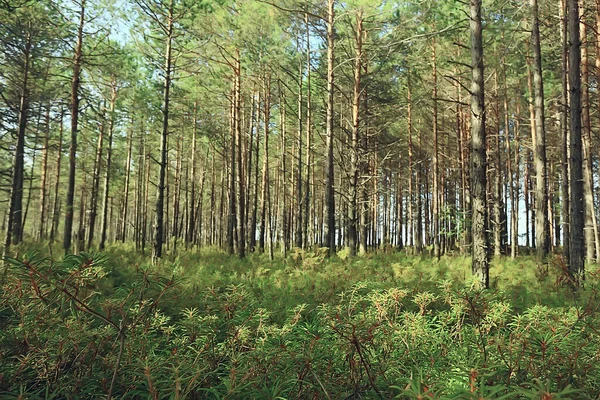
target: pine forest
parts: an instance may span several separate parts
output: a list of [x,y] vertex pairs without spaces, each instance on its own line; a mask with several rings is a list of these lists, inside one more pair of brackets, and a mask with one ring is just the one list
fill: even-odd
[[600,391],[600,0],[82,0],[0,0],[0,354],[0,399],[599,399]]

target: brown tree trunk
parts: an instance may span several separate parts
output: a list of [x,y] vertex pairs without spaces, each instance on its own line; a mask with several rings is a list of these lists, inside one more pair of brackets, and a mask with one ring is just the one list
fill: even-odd
[[355,39],[355,54],[354,77],[352,104],[352,119],[353,123],[352,130],[351,168],[350,195],[350,211],[348,231],[348,243],[351,255],[356,255],[358,248],[358,197],[360,173],[360,157],[362,156],[360,147],[360,112],[361,92],[362,58],[363,21],[362,14],[362,10],[358,10],[356,17],[356,28],[354,33]]
[[48,157],[50,133],[50,105],[49,102],[46,106],[45,114],[44,133],[44,140],[42,152],[42,159],[40,183],[40,199],[39,203],[40,209],[40,222],[38,234],[39,241],[45,239],[47,234],[47,221],[48,201],[47,197],[48,193]]
[[238,239],[237,250],[237,254],[239,258],[244,258],[246,254],[245,245],[246,247],[245,216],[246,211],[244,179],[243,148],[242,124],[241,119],[241,67],[239,50],[237,50],[235,63],[234,106],[234,124],[236,137],[238,146],[237,155],[237,163],[238,169],[237,173],[238,195],[237,222]]
[[71,90],[71,142],[69,152],[69,168],[65,216],[65,220],[63,246],[65,253],[69,252],[71,248],[73,219],[73,209],[75,189],[76,156],[77,148],[78,119],[79,117],[79,93],[81,69],[83,60],[82,54],[83,36],[83,31],[85,20],[85,4],[86,0],[81,0],[77,39],[73,63],[73,74]]
[[131,119],[131,124],[127,139],[128,145],[127,155],[125,165],[125,173],[124,194],[123,207],[121,217],[121,221],[120,238],[123,243],[125,243],[127,236],[127,228],[129,196],[130,187],[131,163],[132,158],[133,138],[134,124],[135,120],[134,117],[134,113],[132,110]]
[[536,252],[538,261],[545,262],[550,249],[550,234],[548,212],[548,185],[546,151],[545,115],[544,110],[544,94],[542,72],[542,64],[537,0],[531,0],[532,14],[532,33],[531,42],[533,53],[533,66],[535,101],[535,128],[534,159],[536,178],[535,197],[536,195]]
[[579,283],[583,277],[584,269],[584,198],[583,175],[582,142],[581,101],[581,78],[580,74],[581,54],[581,44],[579,32],[579,0],[568,0],[569,56],[570,107],[570,180],[570,250],[569,269]]
[[155,212],[153,255],[154,259],[161,258],[163,253],[163,249],[165,226],[164,216],[165,206],[165,190],[166,186],[165,181],[167,169],[169,122],[169,114],[170,92],[172,76],[172,43],[174,31],[173,0],[170,0],[168,7],[168,14],[165,22],[165,34],[166,46],[164,62],[163,102],[162,107],[162,125],[160,147],[159,175],[158,179]]
[[91,247],[94,238],[94,234],[97,211],[99,186],[103,147],[106,119],[103,111],[101,117],[100,130],[97,142],[96,159],[95,157],[94,168],[92,179],[92,187],[90,203],[90,207],[88,227],[89,227],[87,247],[88,252]]
[[334,178],[334,159],[333,152],[334,130],[334,48],[335,37],[334,16],[334,0],[328,0],[327,25],[327,98],[326,125],[326,167],[327,169],[325,187],[326,209],[327,220],[326,227],[326,238],[325,245],[328,249],[328,255],[335,254],[335,213]]
[[303,247],[308,249],[310,241],[308,229],[309,225],[310,204],[311,195],[310,190],[311,166],[312,127],[311,112],[312,107],[311,102],[311,57],[310,53],[311,49],[310,44],[310,31],[309,27],[308,14],[305,14],[306,36],[306,54],[307,58],[306,71],[307,93],[306,98],[306,162],[306,179],[303,202],[304,208],[303,232],[302,232],[304,243]]
[[261,212],[260,221],[259,244],[259,250],[262,254],[265,249],[265,237],[267,233],[267,225],[266,227],[268,209],[267,205],[269,190],[268,192],[269,178],[269,158],[268,151],[269,133],[271,98],[270,77],[265,76],[264,81],[264,137],[263,160],[261,194]]
[[486,181],[486,142],[485,119],[484,82],[483,47],[482,38],[481,7],[481,0],[470,0],[470,22],[471,44],[472,76],[471,95],[471,145],[472,151],[471,166],[472,212],[472,235],[473,239],[472,254],[472,273],[478,278],[482,287],[489,288],[489,250]]
[[55,168],[55,175],[54,190],[52,212],[52,225],[50,231],[50,240],[54,241],[58,228],[60,213],[60,203],[59,194],[61,170],[62,152],[62,148],[64,128],[63,119],[64,121],[64,108],[61,104],[61,110],[59,122],[59,137],[57,147],[57,156]]
[[107,238],[107,233],[109,221],[108,220],[109,189],[110,179],[110,172],[112,160],[112,148],[115,119],[115,106],[117,95],[115,83],[113,82],[111,97],[111,99],[109,129],[107,148],[106,168],[103,193],[103,209],[102,216],[101,239],[99,247],[101,250],[104,249]]
[[439,162],[438,158],[439,154],[438,133],[438,104],[437,71],[436,48],[435,38],[432,43],[432,58],[433,80],[433,172],[432,203],[433,247],[434,256],[439,260],[441,256],[440,243],[440,192],[439,185],[440,181]]
[[5,241],[5,252],[7,252],[11,244],[17,244],[21,242],[23,237],[22,226],[22,211],[24,176],[24,163],[25,141],[26,130],[28,121],[29,103],[29,79],[31,56],[32,39],[30,33],[27,33],[26,42],[23,57],[24,59],[23,74],[20,91],[20,97],[18,113],[18,124],[15,150],[12,167],[12,178],[10,202],[7,229]]
[[592,174],[593,170],[591,148],[590,102],[589,89],[588,55],[587,42],[587,26],[583,16],[584,12],[582,8],[580,18],[581,61],[581,96],[582,118],[582,140],[584,191],[585,206],[584,207],[584,230],[586,254],[586,259],[587,263],[592,263],[596,258],[595,244],[594,243],[597,229],[595,225],[595,214],[593,196],[593,178]]

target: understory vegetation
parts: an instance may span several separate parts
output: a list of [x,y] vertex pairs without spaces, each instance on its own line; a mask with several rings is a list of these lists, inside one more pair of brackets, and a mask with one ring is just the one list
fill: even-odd
[[61,398],[240,399],[367,399],[388,398],[483,399],[494,398],[583,399],[600,397],[600,320],[597,288],[600,270],[595,266],[588,267],[585,287],[573,292],[569,287],[567,270],[561,258],[553,258],[548,266],[538,266],[532,258],[495,259],[490,269],[491,290],[480,290],[471,276],[469,259],[452,255],[438,260],[389,251],[348,259],[343,251],[329,260],[317,252],[292,252],[271,262],[266,255],[253,254],[241,261],[217,249],[184,250],[153,265],[149,258],[125,246],[114,245],[101,254],[72,255],[52,261],[45,250],[32,251],[24,246],[20,256],[5,262],[0,310],[0,394],[1,398],[56,399]]

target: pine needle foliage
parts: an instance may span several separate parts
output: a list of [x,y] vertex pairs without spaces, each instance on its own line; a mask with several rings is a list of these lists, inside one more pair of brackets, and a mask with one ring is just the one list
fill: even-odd
[[7,276],[0,301],[0,398],[60,399],[64,398],[239,399],[360,399],[396,398],[407,399],[538,399],[597,398],[600,394],[600,352],[597,277],[592,269],[585,288],[574,294],[561,284],[559,262],[550,263],[547,274],[540,274],[533,259],[501,260],[492,266],[492,289],[482,291],[470,277],[467,260],[450,257],[435,261],[398,254],[377,254],[354,259],[326,258],[317,253],[300,253],[271,261],[261,255],[240,261],[215,250],[182,252],[153,267],[145,257],[110,247],[105,254],[78,254],[54,262],[35,251],[7,260]]

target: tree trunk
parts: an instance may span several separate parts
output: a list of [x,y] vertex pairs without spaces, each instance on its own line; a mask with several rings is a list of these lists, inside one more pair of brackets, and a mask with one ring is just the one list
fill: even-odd
[[48,158],[50,134],[50,111],[51,107],[49,102],[46,106],[44,130],[44,142],[42,152],[41,179],[40,177],[40,199],[39,203],[40,209],[40,222],[38,236],[39,240],[45,239],[47,234],[47,225],[48,201],[47,196],[48,198]]
[[169,131],[169,113],[170,91],[172,75],[172,44],[174,27],[173,14],[173,0],[170,0],[166,24],[166,46],[164,63],[163,103],[162,108],[162,126],[160,148],[159,174],[155,212],[154,238],[153,259],[161,258],[163,253],[164,231],[164,221],[165,179],[167,168],[168,147],[167,143]]
[[[308,248],[310,243],[308,230],[310,218],[309,217],[311,209],[310,204],[311,197],[310,194],[311,162],[312,128],[311,111],[312,107],[311,102],[311,79],[310,30],[308,20],[308,14],[305,14],[306,36],[306,54],[307,58],[306,71],[307,93],[306,98],[306,153],[305,157],[306,171],[306,179],[303,202],[304,208],[303,232],[302,232],[304,243],[303,247]],[[312,211],[314,212],[314,207]]]
[[104,111],[101,116],[100,130],[97,142],[96,158],[94,164],[94,170],[92,180],[92,189],[90,203],[90,209],[88,226],[89,226],[87,249],[89,252],[94,238],[94,231],[97,213],[98,198],[100,175],[102,160],[103,145],[105,130],[105,125],[106,121]]
[[584,191],[585,206],[584,207],[584,228],[586,255],[586,261],[591,264],[596,258],[595,244],[594,243],[595,237],[594,233],[597,229],[595,225],[595,214],[593,196],[593,178],[592,174],[593,170],[591,148],[590,102],[589,89],[588,55],[587,42],[587,26],[583,16],[585,11],[581,10],[580,21],[581,61],[581,96],[582,118],[582,140]]
[[245,198],[244,175],[244,168],[242,150],[243,148],[242,143],[243,139],[242,134],[241,111],[241,67],[239,49],[236,53],[234,99],[234,123],[238,146],[237,155],[237,161],[238,169],[237,173],[238,193],[237,223],[238,239],[237,254],[240,259],[245,257],[246,234],[245,229],[245,215],[246,211]]
[[265,236],[267,233],[267,227],[266,225],[268,208],[267,205],[269,190],[268,192],[269,179],[268,158],[269,160],[268,151],[269,132],[270,116],[270,106],[271,108],[270,99],[271,95],[270,90],[270,77],[266,76],[264,78],[264,140],[263,157],[261,203],[260,231],[259,236],[259,250],[262,254],[265,249]]
[[127,227],[128,211],[130,184],[130,174],[132,155],[133,138],[134,122],[134,111],[132,111],[131,118],[131,126],[129,131],[127,140],[128,142],[128,147],[126,160],[125,165],[125,172],[124,195],[123,206],[121,218],[121,224],[120,237],[122,242],[125,243],[127,236]]
[[54,241],[58,228],[60,213],[60,203],[59,194],[61,170],[62,152],[62,148],[64,128],[63,119],[64,121],[64,108],[61,104],[61,110],[59,124],[59,139],[57,147],[57,156],[55,170],[55,176],[54,189],[52,213],[52,225],[50,231],[50,240]]
[[328,0],[327,25],[327,99],[326,126],[326,149],[327,153],[326,160],[326,165],[327,171],[326,175],[325,190],[327,222],[326,227],[326,241],[325,245],[328,249],[328,255],[335,254],[335,213],[334,178],[334,158],[333,154],[334,128],[334,45],[335,38],[334,19],[334,0]]
[[25,141],[26,130],[28,121],[29,105],[29,75],[32,41],[30,33],[28,31],[23,57],[24,57],[23,76],[20,91],[20,97],[18,113],[18,124],[15,150],[12,167],[12,178],[10,202],[7,229],[5,243],[5,252],[7,252],[11,244],[17,244],[21,242],[23,237],[22,226],[22,210],[24,175],[24,163]]
[[115,108],[117,93],[115,83],[113,82],[111,97],[111,99],[109,129],[107,148],[106,168],[103,193],[103,209],[102,216],[101,239],[99,246],[100,250],[104,249],[107,238],[107,232],[109,223],[108,219],[109,209],[108,211],[109,199],[109,195],[110,173],[112,158],[112,148],[115,119]]
[[539,262],[545,263],[549,250],[550,241],[548,211],[548,184],[547,171],[546,148],[545,118],[544,111],[544,94],[542,72],[542,66],[538,11],[538,4],[537,0],[531,0],[532,14],[532,33],[531,42],[533,54],[533,66],[535,102],[535,133],[534,154],[534,162],[536,177],[535,198],[536,196],[536,253]]
[[440,243],[440,191],[439,186],[440,176],[438,154],[439,156],[438,141],[438,104],[437,99],[438,95],[437,78],[436,41],[435,43],[435,37],[432,43],[432,58],[433,80],[433,164],[432,204],[433,210],[432,216],[433,221],[433,246],[434,256],[439,260],[441,256]]
[[569,71],[570,93],[570,180],[570,248],[569,269],[579,284],[583,278],[584,268],[584,202],[582,144],[581,99],[581,79],[580,75],[581,51],[581,45],[579,33],[579,0],[568,0],[569,38]]
[[75,50],[73,65],[73,73],[71,91],[71,142],[69,152],[69,168],[65,218],[65,222],[63,243],[63,247],[66,253],[70,252],[72,238],[73,210],[75,187],[76,158],[79,109],[79,93],[81,69],[83,60],[82,53],[83,35],[83,31],[85,19],[85,4],[86,0],[81,0],[80,13],[80,18],[78,26],[77,42]]
[[472,273],[478,278],[482,287],[489,288],[489,250],[487,204],[486,189],[486,142],[485,119],[483,49],[482,38],[481,7],[481,0],[471,0],[470,7],[471,57],[472,62],[471,109],[471,140],[472,156],[471,161],[472,217],[472,235],[473,239],[472,254]]
[[351,167],[352,174],[350,186],[350,215],[348,231],[348,242],[351,255],[356,255],[358,247],[358,231],[357,227],[358,221],[358,196],[360,173],[360,160],[361,154],[359,145],[360,127],[361,76],[362,76],[362,50],[363,28],[362,10],[358,10],[356,17],[355,48],[354,81],[352,104],[352,119],[353,123],[352,132]]

